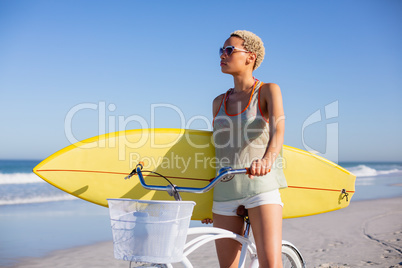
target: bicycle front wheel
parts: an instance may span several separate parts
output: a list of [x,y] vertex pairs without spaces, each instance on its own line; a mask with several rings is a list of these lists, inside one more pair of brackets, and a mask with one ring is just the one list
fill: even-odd
[[283,244],[282,247],[282,257],[283,267],[286,268],[304,268],[305,266],[300,254],[297,249],[289,245]]

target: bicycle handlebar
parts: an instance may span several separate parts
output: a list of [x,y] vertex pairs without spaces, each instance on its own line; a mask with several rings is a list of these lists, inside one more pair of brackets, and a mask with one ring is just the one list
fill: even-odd
[[202,188],[188,187],[173,186],[169,185],[167,186],[153,185],[149,185],[145,183],[142,172],[143,164],[141,161],[136,167],[136,172],[139,178],[141,184],[145,189],[152,190],[166,191],[171,192],[172,188],[177,192],[200,193],[204,193],[210,190],[218,183],[230,176],[238,174],[249,174],[249,168],[239,169],[232,169],[231,167],[223,168],[219,171],[217,176],[206,186]]

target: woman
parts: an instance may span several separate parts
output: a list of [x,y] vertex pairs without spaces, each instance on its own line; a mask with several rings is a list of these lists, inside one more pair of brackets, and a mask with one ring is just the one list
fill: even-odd
[[[281,254],[282,228],[282,210],[283,206],[278,189],[286,187],[286,181],[283,174],[280,156],[284,137],[284,115],[281,92],[279,86],[273,83],[264,84],[253,77],[253,72],[261,63],[265,53],[263,43],[259,37],[249,31],[234,31],[226,41],[220,51],[221,65],[222,72],[233,76],[234,82],[233,88],[215,98],[213,102],[214,128],[214,140],[219,167],[230,166],[234,168],[250,167],[250,175],[238,175],[228,182],[221,182],[214,188],[213,221],[215,227],[223,228],[239,234],[243,234],[244,223],[242,218],[236,215],[237,206],[244,205],[248,212],[256,244],[260,267],[282,267]],[[236,241],[229,239],[216,240],[217,253],[221,267],[237,267],[240,257],[241,245]]]

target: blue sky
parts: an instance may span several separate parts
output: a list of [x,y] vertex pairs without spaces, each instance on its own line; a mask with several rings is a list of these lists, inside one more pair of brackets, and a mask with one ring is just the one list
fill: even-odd
[[286,118],[285,144],[303,149],[314,150],[333,160],[348,161],[402,161],[402,15],[402,2],[397,0],[297,1],[50,1],[0,1],[0,154],[0,159],[42,159],[68,145],[73,139],[80,140],[112,131],[144,127],[184,127],[196,129],[209,129],[212,120],[211,103],[214,97],[232,87],[231,77],[220,72],[218,49],[233,30],[246,29],[254,32],[262,38],[266,47],[266,57],[261,67],[254,74],[261,81],[277,83],[282,89]]

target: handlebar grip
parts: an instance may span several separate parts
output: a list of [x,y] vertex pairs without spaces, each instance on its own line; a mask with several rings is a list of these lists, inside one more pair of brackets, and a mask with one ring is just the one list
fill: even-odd
[[139,169],[142,170],[144,165],[144,164],[141,160],[131,172],[128,176],[125,177],[125,180],[129,179],[133,176],[137,174],[137,168],[141,168]]
[[144,166],[144,162],[140,161],[137,165],[137,166],[140,165],[141,167],[141,171]]
[[245,170],[246,168],[246,174],[249,175],[250,175],[250,168],[246,167]]

